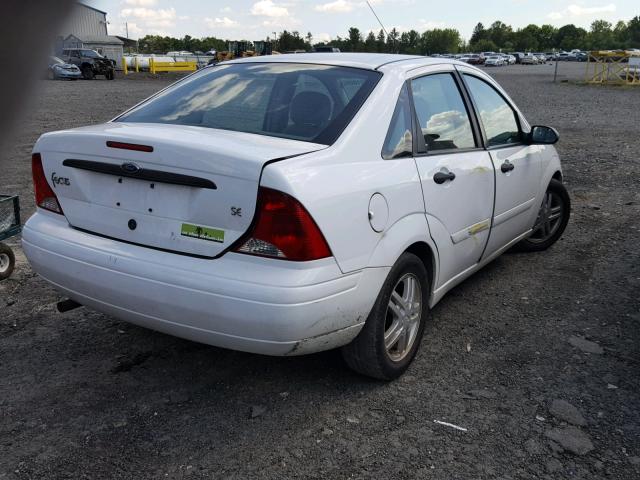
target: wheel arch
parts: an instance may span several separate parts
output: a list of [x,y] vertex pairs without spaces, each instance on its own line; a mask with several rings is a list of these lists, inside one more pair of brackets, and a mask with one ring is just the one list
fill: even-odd
[[427,270],[431,284],[429,289],[433,290],[436,280],[435,273],[436,257],[434,252],[430,245],[422,241],[418,241],[409,246],[405,251],[406,252],[416,255],[422,262]]
[[390,267],[394,265],[403,253],[408,252],[418,256],[428,270],[430,283],[431,294],[437,282],[439,259],[437,247],[431,237],[428,223],[424,213],[415,213],[401,219],[385,231],[367,263],[369,267]]
[[559,170],[558,170],[554,172],[551,178],[559,181],[562,182],[563,180],[562,172]]

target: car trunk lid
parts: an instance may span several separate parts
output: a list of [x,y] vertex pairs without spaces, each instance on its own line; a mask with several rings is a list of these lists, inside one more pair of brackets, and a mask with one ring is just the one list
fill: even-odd
[[33,150],[41,154],[45,173],[70,224],[74,227],[111,238],[174,252],[213,257],[221,253],[247,230],[253,218],[260,177],[264,164],[271,160],[295,156],[325,148],[324,145],[252,134],[188,126],[118,122],[47,134],[41,137]]

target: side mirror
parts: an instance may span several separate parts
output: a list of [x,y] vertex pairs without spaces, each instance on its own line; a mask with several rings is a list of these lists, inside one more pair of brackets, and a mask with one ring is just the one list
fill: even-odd
[[554,144],[558,142],[559,138],[559,134],[554,128],[545,126],[536,125],[532,127],[530,132],[528,135],[529,144]]

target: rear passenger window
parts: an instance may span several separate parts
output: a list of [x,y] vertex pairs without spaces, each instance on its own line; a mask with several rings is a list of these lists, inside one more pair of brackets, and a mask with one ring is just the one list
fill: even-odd
[[476,146],[469,116],[456,83],[450,73],[431,75],[414,79],[411,84],[414,104],[421,131],[424,137],[427,151],[474,148]]
[[405,83],[402,89],[394,111],[388,132],[383,146],[382,155],[384,159],[390,159],[413,156],[413,140],[410,102],[408,93],[408,89]]
[[465,74],[465,79],[470,93],[474,101],[487,138],[488,146],[495,146],[512,144],[521,142],[521,136],[517,121],[515,112],[502,96],[490,85],[476,77]]

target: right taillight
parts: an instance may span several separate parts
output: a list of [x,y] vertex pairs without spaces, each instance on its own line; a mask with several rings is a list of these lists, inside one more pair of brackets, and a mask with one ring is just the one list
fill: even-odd
[[331,252],[325,239],[317,225],[311,216],[301,203],[288,194],[268,188],[260,187],[258,194],[256,217],[253,225],[249,232],[239,240],[235,249],[235,252],[295,261],[307,261],[330,257]]
[[41,155],[35,152],[32,156],[32,172],[36,204],[38,207],[60,214],[64,214],[55,194],[46,179],[42,163]]

